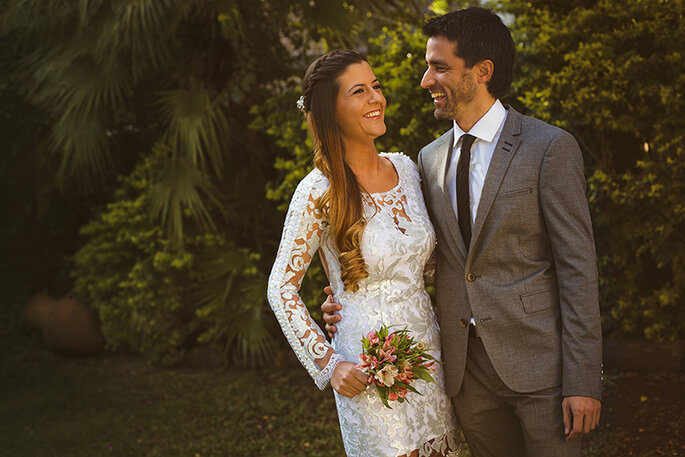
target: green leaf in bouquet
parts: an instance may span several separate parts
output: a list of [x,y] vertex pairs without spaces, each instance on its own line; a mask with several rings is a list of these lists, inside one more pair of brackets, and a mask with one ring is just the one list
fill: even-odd
[[422,357],[426,359],[435,361],[441,364],[443,363],[441,362],[432,356],[427,352],[426,351],[423,355],[422,353]]
[[426,368],[420,367],[413,367],[412,372],[416,378],[423,380],[427,382],[435,382],[435,381]]
[[376,331],[375,333],[378,337],[382,339],[384,336],[384,334],[387,334],[387,331],[382,325],[381,328]]
[[394,387],[395,386],[399,386],[405,388],[410,391],[415,393],[419,395],[423,395],[416,389],[412,386],[408,384],[400,382],[401,381],[395,381]]
[[390,389],[386,388],[376,385],[377,390],[379,394],[380,399],[387,408],[392,409],[389,405],[388,400],[388,394]]

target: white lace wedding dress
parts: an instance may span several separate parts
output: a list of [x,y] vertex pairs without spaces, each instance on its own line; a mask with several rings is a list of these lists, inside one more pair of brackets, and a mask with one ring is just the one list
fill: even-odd
[[[330,282],[337,302],[342,305],[342,318],[331,346],[344,360],[357,363],[361,348],[361,337],[370,331],[380,328],[380,324],[406,326],[417,341],[426,341],[436,358],[440,359],[440,341],[437,320],[424,287],[424,267],[435,246],[435,234],[428,217],[420,187],[420,179],[415,164],[403,153],[381,153],[392,162],[399,176],[399,183],[390,191],[363,196],[366,225],[360,246],[370,276],[360,282],[358,293],[344,291],[336,251],[316,202],[328,187],[328,181],[317,168],[300,182],[290,204],[278,253],[269,281],[268,298],[286,337],[304,366],[320,388],[325,387],[331,370],[321,370],[314,360],[323,358],[331,347],[318,326],[312,319],[298,294],[302,279],[315,252],[320,249],[328,266]],[[458,431],[450,402],[443,389],[443,372],[439,365],[434,375],[436,383],[418,381],[413,384],[423,395],[408,393],[406,403],[391,402],[392,410],[384,407],[374,386],[352,399],[335,393],[341,431],[346,453],[350,457],[408,456],[417,449],[420,457],[430,456],[434,451],[442,455],[450,455],[459,448]]]

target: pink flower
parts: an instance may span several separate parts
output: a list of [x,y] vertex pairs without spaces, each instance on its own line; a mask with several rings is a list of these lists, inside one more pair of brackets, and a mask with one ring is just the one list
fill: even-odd
[[392,343],[392,340],[394,336],[394,334],[393,334],[386,337],[383,345],[383,349],[387,350],[391,349],[394,350],[395,348]]
[[399,381],[403,383],[408,384],[412,383],[415,379],[414,374],[410,371],[405,371],[401,373],[395,378]]
[[380,340],[378,336],[375,332],[372,331],[367,334],[367,337],[370,341],[371,346],[380,342]]
[[398,393],[399,397],[404,398],[405,398],[408,392],[408,389],[404,388],[400,388]]
[[357,363],[355,367],[360,370],[368,374],[369,370],[375,366],[373,362],[370,357],[365,354],[360,354],[359,357],[361,363],[358,364]]
[[398,394],[395,392],[391,391],[388,396],[388,400],[391,401],[396,401],[398,398]]
[[393,355],[392,356],[392,352],[387,352],[380,348],[379,353],[379,363],[386,362],[384,361],[394,362],[397,358],[397,356]]

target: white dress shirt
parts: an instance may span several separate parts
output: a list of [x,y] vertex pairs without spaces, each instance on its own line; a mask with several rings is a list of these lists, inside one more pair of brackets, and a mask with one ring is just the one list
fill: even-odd
[[476,138],[471,148],[471,157],[469,169],[469,184],[470,194],[471,220],[472,228],[475,221],[485,178],[497,143],[507,116],[507,111],[498,99],[468,132],[464,132],[454,120],[454,149],[446,176],[446,184],[450,199],[455,215],[458,219],[456,188],[456,180],[457,166],[461,153],[462,135],[468,133]]

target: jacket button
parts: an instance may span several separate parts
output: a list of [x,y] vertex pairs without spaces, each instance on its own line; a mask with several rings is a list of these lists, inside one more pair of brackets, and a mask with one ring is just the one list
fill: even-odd
[[460,319],[459,322],[459,323],[462,328],[466,328],[468,326],[468,322],[464,319]]
[[475,281],[476,277],[475,274],[471,273],[469,273],[466,277],[467,281],[471,282]]

